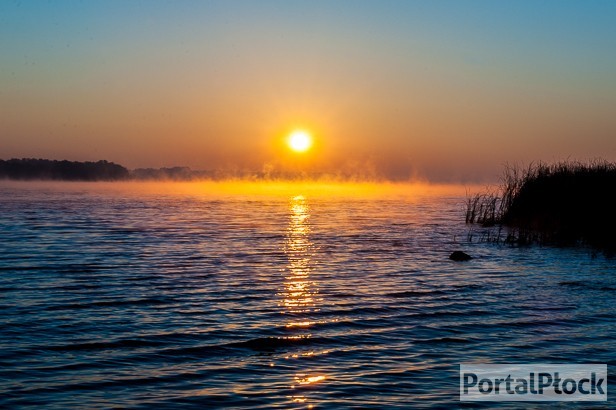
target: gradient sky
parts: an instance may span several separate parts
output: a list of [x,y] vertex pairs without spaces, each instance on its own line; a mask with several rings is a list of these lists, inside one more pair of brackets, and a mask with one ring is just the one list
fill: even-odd
[[0,2],[0,158],[33,157],[80,160],[108,159],[131,168],[186,165],[196,169],[278,169],[295,160],[281,146],[280,139],[296,126],[309,129],[316,138],[315,150],[299,165],[316,170],[372,170],[395,179],[422,177],[437,181],[478,181],[496,178],[504,162],[595,158],[616,159],[616,1],[262,1],[5,1]]

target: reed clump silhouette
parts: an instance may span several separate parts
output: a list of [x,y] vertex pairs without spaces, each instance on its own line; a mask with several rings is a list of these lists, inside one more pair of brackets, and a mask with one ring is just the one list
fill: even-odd
[[[540,163],[532,164],[525,168],[507,165],[502,175],[500,189],[467,196],[466,222],[470,224],[480,224],[485,227],[499,225],[499,235],[491,235],[491,240],[523,245],[535,243],[563,246],[584,244],[613,253],[616,249],[616,196],[614,192],[616,185],[616,164],[600,160],[585,163],[568,161],[551,164]],[[500,234],[502,226],[507,227],[504,239]]]

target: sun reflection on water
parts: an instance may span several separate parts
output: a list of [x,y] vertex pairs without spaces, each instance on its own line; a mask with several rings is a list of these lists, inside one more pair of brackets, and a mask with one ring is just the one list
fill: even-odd
[[[313,242],[311,241],[310,208],[304,196],[299,195],[291,198],[289,205],[289,220],[284,251],[287,256],[288,263],[284,278],[284,287],[280,294],[281,300],[282,313],[290,316],[285,326],[289,330],[295,332],[294,338],[311,338],[310,327],[316,323],[310,315],[319,311],[322,300],[319,295],[318,283],[313,279],[313,262],[315,250]],[[321,374],[309,374],[304,371],[308,369],[301,369],[305,372],[295,374],[291,384],[293,389],[319,383],[327,378]],[[288,354],[285,359],[295,360],[301,357],[310,357],[320,353],[311,351]],[[288,396],[294,403],[304,403],[308,400],[307,396]]]
[[[288,260],[288,269],[285,276],[284,289],[282,293],[284,313],[299,314],[318,311],[318,290],[317,285],[310,277],[312,268],[313,244],[310,239],[310,227],[309,222],[310,210],[304,197],[300,195],[292,198],[290,202],[290,220],[287,232],[287,238],[285,246],[285,250]],[[288,323],[286,327],[307,327],[311,322],[307,320],[296,320]]]

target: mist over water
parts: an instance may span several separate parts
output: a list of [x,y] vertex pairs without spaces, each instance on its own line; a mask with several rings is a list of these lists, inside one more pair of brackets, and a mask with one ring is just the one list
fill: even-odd
[[[468,243],[464,215],[465,187],[390,184],[278,183],[235,183],[0,183],[0,303],[4,317],[0,324],[0,406],[48,408],[212,408],[221,407],[244,408],[440,408],[457,407],[460,362],[515,363],[615,363],[616,262],[581,249],[513,248],[484,243]],[[476,258],[464,264],[448,260],[448,254],[460,248]],[[521,406],[491,403],[485,408]],[[613,399],[594,408],[614,407]]]

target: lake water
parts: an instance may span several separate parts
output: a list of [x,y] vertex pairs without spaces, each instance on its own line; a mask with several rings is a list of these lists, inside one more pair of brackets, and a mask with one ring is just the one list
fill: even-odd
[[[518,248],[467,240],[468,228],[464,223],[464,189],[366,185],[246,184],[53,184],[0,182],[0,408],[263,408],[459,408],[459,364],[467,362],[504,363],[606,363],[613,367],[616,357],[616,262],[582,249]],[[465,405],[464,407],[547,408],[540,403]],[[476,258],[462,263],[448,260],[450,251],[462,249]],[[614,399],[594,407],[613,408]]]

